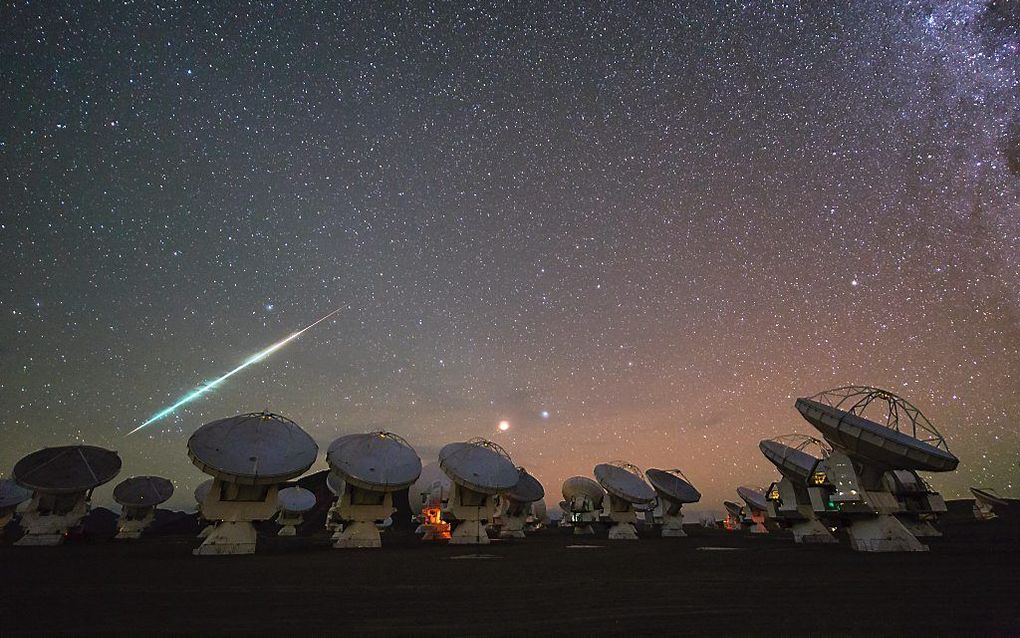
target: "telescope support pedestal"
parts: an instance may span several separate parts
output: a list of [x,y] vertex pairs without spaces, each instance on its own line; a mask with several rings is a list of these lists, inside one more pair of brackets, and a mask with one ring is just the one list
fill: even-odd
[[117,539],[138,539],[146,528],[154,521],[156,508],[153,507],[148,510],[147,514],[140,518],[129,518],[127,508],[123,511],[118,522],[118,531],[115,537]]
[[526,515],[517,516],[513,515],[505,514],[502,519],[504,521],[499,534],[500,538],[513,538],[522,539],[526,537],[524,531],[524,526],[526,519]]
[[875,517],[853,520],[847,529],[852,549],[865,552],[887,552],[928,551],[928,547],[922,543],[914,536],[893,516],[889,514],[880,514]]
[[[448,510],[453,517],[460,522],[452,532],[450,540],[450,544],[477,544],[482,545],[490,542],[485,529],[488,514],[493,511],[492,496],[470,490],[455,482],[448,503]],[[469,504],[464,504],[466,500]]]
[[638,538],[634,524],[637,519],[636,514],[633,508],[633,504],[610,494],[610,506],[608,514],[610,519],[613,523],[609,530],[609,540],[637,540]]
[[285,537],[296,536],[296,526],[300,525],[303,521],[303,516],[300,514],[290,514],[292,513],[281,512],[277,518],[277,523],[282,527],[277,533],[278,536]]
[[354,521],[347,525],[339,535],[333,547],[338,549],[353,548],[382,548],[381,537],[378,529],[373,521],[366,521],[361,520]]
[[221,521],[212,526],[211,531],[207,534],[203,543],[193,551],[193,555],[246,555],[255,553],[257,537],[256,531],[251,521],[244,520],[242,521]]
[[914,536],[920,538],[936,538],[942,536],[942,532],[937,529],[930,521],[908,515],[906,516],[897,516],[897,520]]
[[834,543],[838,542],[825,525],[815,518],[808,518],[810,519],[794,522],[790,525],[790,529],[793,534],[795,542],[809,544]]
[[618,522],[609,529],[608,539],[613,540],[637,540],[638,538],[634,525],[629,522]]
[[477,544],[482,545],[491,543],[486,533],[484,525],[481,520],[462,520],[452,532],[450,540],[450,544]]
[[662,537],[686,537],[687,535],[683,528],[683,514],[678,512],[674,515],[667,513],[663,513],[663,523],[661,531]]
[[[88,509],[88,500],[86,491],[76,495],[76,499],[70,509],[62,513],[51,512],[43,513],[39,511],[40,501],[49,501],[53,496],[36,492],[28,509],[22,513],[20,523],[26,534],[14,544],[20,546],[52,546],[62,544],[66,534],[70,529],[76,527],[87,513]],[[49,509],[49,505],[44,503],[44,507]]]
[[764,511],[756,510],[752,510],[749,518],[750,524],[750,534],[769,534],[768,530],[765,525],[766,518],[766,514]]
[[216,478],[200,509],[202,517],[209,519],[213,524],[203,532],[205,539],[203,543],[193,551],[193,555],[242,555],[255,553],[257,535],[252,521],[270,520],[278,510],[278,485],[259,486],[259,500],[237,500],[244,489],[251,490],[251,486],[232,483]]
[[585,522],[579,524],[575,523],[573,526],[573,535],[580,536],[586,536],[595,534],[593,527],[590,523]]
[[[392,504],[392,493],[386,492],[382,494],[381,502],[371,503],[364,503],[380,493],[364,490],[348,484],[337,505],[338,517],[344,521],[349,521],[337,537],[333,547],[338,549],[353,548],[378,548],[382,546],[380,532],[374,521],[383,520],[392,515],[395,510]],[[361,503],[354,503],[353,500],[361,500]]]

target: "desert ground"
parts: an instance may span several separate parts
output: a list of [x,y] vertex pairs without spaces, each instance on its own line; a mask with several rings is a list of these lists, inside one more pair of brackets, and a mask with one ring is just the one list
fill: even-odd
[[689,526],[689,538],[655,538],[649,529],[638,542],[608,541],[603,530],[595,537],[574,537],[564,527],[538,531],[525,540],[478,546],[424,544],[408,531],[386,531],[383,549],[333,550],[324,531],[278,539],[267,528],[255,556],[195,557],[190,552],[200,541],[178,528],[135,541],[115,541],[101,534],[85,534],[58,548],[0,546],[0,567],[5,585],[0,602],[0,635],[23,635],[51,632],[332,633],[383,634],[662,633],[788,635],[1017,635],[1020,631],[1020,526],[1014,518],[980,522],[962,518],[944,523],[945,537],[931,540],[929,553],[865,554],[852,552],[846,544],[802,547],[780,533],[764,537]]

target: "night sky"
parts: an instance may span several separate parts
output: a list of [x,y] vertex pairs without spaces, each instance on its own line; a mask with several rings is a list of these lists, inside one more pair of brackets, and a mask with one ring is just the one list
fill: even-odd
[[[502,6],[228,2],[202,8],[179,3],[4,3],[0,15],[0,476],[39,446],[86,442],[119,450],[123,474],[164,474],[178,485],[174,505],[187,506],[202,475],[185,454],[189,433],[211,419],[267,408],[296,420],[325,448],[340,434],[385,428],[407,437],[427,463],[444,443],[491,436],[542,481],[553,503],[564,479],[608,460],[684,470],[713,510],[740,485],[765,485],[778,475],[757,449],[759,439],[790,432],[815,433],[792,406],[795,398],[850,383],[884,386],[916,404],[942,432],[962,463],[957,473],[932,477],[947,497],[962,496],[971,484],[1017,492],[1020,469],[1020,1],[849,1],[835,2],[717,2]],[[338,307],[341,312],[193,404],[127,438],[124,434],[190,390]],[[108,502],[113,483],[97,492],[97,503]]]

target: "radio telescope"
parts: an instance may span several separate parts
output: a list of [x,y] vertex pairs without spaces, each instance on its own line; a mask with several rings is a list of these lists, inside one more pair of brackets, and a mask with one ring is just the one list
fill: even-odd
[[239,415],[210,422],[195,431],[188,441],[188,452],[192,462],[215,480],[201,506],[202,516],[214,522],[215,527],[193,553],[197,555],[249,554],[255,553],[257,534],[252,522],[271,519],[278,510],[279,485],[302,474],[315,462],[318,447],[312,438],[294,422],[280,415],[263,412]]
[[825,480],[824,469],[819,467],[831,452],[831,448],[821,441],[809,436],[797,434],[790,434],[759,442],[759,447],[765,457],[776,466],[783,478],[772,485],[767,492],[768,516],[776,521],[782,527],[789,529],[798,543],[837,543],[826,525],[819,520],[815,512],[816,505],[821,504],[823,498],[819,484]]
[[299,486],[293,486],[279,490],[278,495],[278,503],[279,509],[276,520],[281,527],[277,534],[279,536],[296,536],[296,527],[302,523],[304,513],[315,507],[316,498],[313,492]]
[[509,491],[518,483],[519,473],[506,451],[496,443],[480,438],[467,441],[447,444],[440,450],[439,465],[453,483],[453,490],[449,500],[449,512],[460,522],[453,531],[450,542],[454,544],[488,544],[489,540],[485,530],[485,524],[493,511],[493,496]]
[[609,495],[610,501],[609,518],[614,523],[609,530],[609,538],[615,540],[637,540],[637,534],[634,525],[636,521],[635,505],[652,503],[656,496],[655,491],[646,482],[641,471],[634,465],[620,461],[595,465],[594,474],[596,479]]
[[141,533],[154,521],[157,506],[168,500],[174,492],[174,486],[168,479],[156,476],[136,476],[124,480],[114,488],[113,496],[115,501],[123,507],[118,523],[117,539],[140,539]]
[[419,511],[424,508],[431,507],[443,509],[449,498],[452,487],[452,482],[439,466],[438,462],[433,462],[423,466],[421,474],[418,479],[409,489],[409,494],[408,498],[410,506],[413,511]]
[[379,431],[370,433],[343,436],[333,442],[327,454],[327,461],[332,471],[345,481],[346,486],[340,496],[338,507],[339,517],[347,523],[334,545],[335,548],[356,548],[381,547],[381,536],[375,522],[389,518],[396,510],[393,505],[392,493],[407,488],[418,479],[422,470],[421,461],[414,449],[402,438],[390,432]]
[[834,451],[825,460],[825,488],[824,515],[846,524],[852,548],[858,551],[923,551],[928,550],[895,515],[904,513],[904,503],[910,502],[925,518],[946,511],[945,500],[916,477],[922,488],[897,490],[890,487],[897,479],[886,475],[894,470],[939,472],[954,471],[960,461],[949,451],[943,436],[918,409],[905,400],[888,391],[864,386],[847,386],[824,392],[809,398],[796,399],[796,407],[805,419],[821,432]]
[[663,524],[661,532],[662,537],[681,537],[686,536],[682,525],[683,519],[682,508],[684,504],[700,502],[701,495],[687,479],[679,469],[664,470],[656,469],[648,469],[645,474],[648,481],[658,495],[662,513]]
[[549,522],[547,507],[544,500],[538,500],[531,503],[530,508],[531,513],[527,520],[526,530],[530,531],[534,531],[546,526]]
[[933,524],[938,513],[945,513],[947,509],[940,496],[935,502],[931,501],[931,495],[936,493],[914,470],[890,470],[884,474],[883,481],[886,488],[895,496],[899,506],[895,516],[911,534],[918,538],[942,536],[942,534]]
[[563,500],[558,503],[558,506],[561,512],[561,517],[559,521],[558,527],[571,527],[573,526],[571,518],[573,513],[570,510],[570,505],[567,500]]
[[750,532],[753,534],[766,534],[768,531],[764,524],[767,517],[768,503],[765,494],[759,490],[747,487],[737,487],[737,495],[745,502],[746,506],[744,510],[750,521]]
[[419,524],[414,533],[421,535],[423,541],[432,541],[449,540],[451,536],[451,525],[443,519],[442,514],[447,505],[453,484],[440,467],[437,461],[424,466],[418,479],[409,490],[408,498],[412,511],[417,513],[415,518]]
[[72,445],[38,450],[19,460],[13,469],[12,478],[23,487],[34,491],[31,503],[21,516],[21,524],[27,533],[15,544],[20,545],[59,545],[70,529],[77,526],[88,511],[91,494],[94,488],[115,478],[121,468],[121,460],[116,452],[88,445]]
[[511,490],[500,497],[500,507],[498,515],[502,522],[499,534],[500,538],[525,538],[524,529],[525,524],[531,512],[532,504],[541,501],[545,495],[544,489],[540,482],[528,473],[524,468],[518,468],[519,476],[518,482]]
[[12,519],[17,508],[20,504],[32,498],[32,492],[18,485],[14,480],[6,479],[0,479],[0,533]]
[[598,482],[586,477],[577,476],[566,479],[562,487],[562,493],[564,500],[559,505],[566,513],[568,518],[573,525],[573,535],[594,535],[592,523],[597,522],[604,503],[606,492]]
[[744,524],[744,508],[739,504],[729,501],[724,501],[724,506],[727,512],[727,515],[723,522],[724,528],[728,531],[736,531],[742,529]]
[[333,496],[331,504],[327,512],[325,523],[325,528],[331,534],[331,538],[334,542],[338,540],[343,529],[343,523],[340,517],[338,506],[339,506],[339,498],[346,489],[346,485],[343,479],[338,476],[332,470],[327,473],[326,483],[327,488]]
[[994,488],[984,488],[970,487],[970,491],[975,498],[975,502],[973,508],[974,516],[979,520],[990,520],[998,517],[1001,512],[1007,512],[1010,507],[1010,501],[1016,502],[1017,500],[1001,496]]

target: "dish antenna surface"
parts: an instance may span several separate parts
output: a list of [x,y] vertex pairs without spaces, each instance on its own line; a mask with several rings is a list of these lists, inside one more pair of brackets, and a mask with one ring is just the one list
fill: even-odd
[[17,484],[14,480],[8,479],[0,479],[0,533],[12,519],[18,506],[22,503],[32,498],[32,492],[29,490]]
[[661,532],[662,537],[682,537],[687,535],[683,529],[683,518],[682,509],[683,505],[700,501],[701,495],[679,469],[662,470],[653,468],[646,471],[645,476],[657,495],[662,506],[662,516],[663,524]]
[[1003,496],[999,494],[997,490],[993,488],[984,488],[973,487],[968,488],[975,499],[973,509],[975,517],[979,520],[988,520],[996,518],[1002,513],[1008,512],[1011,507],[1011,503],[1020,505],[1020,500]]
[[724,508],[726,509],[727,515],[723,522],[724,528],[728,531],[736,531],[742,529],[744,518],[744,507],[731,501],[724,501]]
[[215,480],[201,506],[202,516],[214,522],[215,527],[193,553],[197,555],[254,554],[257,537],[253,522],[272,518],[278,510],[278,493],[280,484],[301,475],[314,463],[318,449],[313,439],[294,422],[280,415],[264,412],[243,414],[207,423],[197,430],[188,441],[189,456],[194,464]]
[[347,523],[334,544],[336,548],[382,547],[381,538],[376,522],[390,518],[395,511],[392,493],[410,487],[419,477],[422,470],[421,461],[414,449],[401,437],[390,432],[380,431],[371,433],[346,435],[335,440],[327,452],[327,461],[332,471],[346,483],[338,504],[338,516]]
[[819,463],[832,452],[832,448],[822,441],[816,438],[795,433],[764,440],[759,443],[759,448],[765,457],[774,464],[783,476],[797,482],[806,483],[818,467]]
[[745,502],[746,506],[744,511],[749,514],[751,525],[750,532],[753,534],[766,534],[768,531],[764,524],[767,518],[768,502],[765,495],[762,491],[748,487],[737,487],[737,495]]
[[608,538],[622,540],[637,540],[637,534],[634,525],[637,519],[635,512],[635,505],[652,503],[657,495],[646,481],[640,469],[633,465],[622,461],[615,461],[596,465],[594,469],[595,478],[610,496],[609,517],[614,524],[610,527]]
[[449,443],[441,449],[439,455],[439,465],[453,483],[453,489],[449,501],[449,513],[460,522],[453,531],[450,542],[454,544],[488,544],[489,540],[485,530],[485,525],[494,510],[493,497],[498,494],[507,492],[515,486],[519,479],[519,472],[506,451],[496,443],[477,437],[466,442]]
[[874,467],[888,469],[906,469],[936,472],[954,471],[960,462],[949,450],[944,438],[919,409],[891,392],[867,386],[847,386],[820,393],[812,397],[797,399],[796,406],[804,418],[821,432],[826,440],[835,448]]
[[154,520],[157,506],[167,501],[174,493],[173,483],[165,478],[154,476],[136,476],[124,480],[115,487],[113,493],[114,500],[123,507],[118,523],[117,539],[137,539]]
[[599,483],[589,478],[581,476],[573,476],[564,482],[561,490],[564,500],[561,504],[561,508],[568,514],[568,519],[573,525],[573,535],[594,535],[594,530],[591,523],[597,522],[603,508],[606,492]]
[[515,486],[506,493],[500,497],[500,509],[498,517],[501,522],[499,534],[501,538],[525,538],[524,527],[532,510],[532,504],[541,501],[545,495],[544,489],[540,482],[527,472],[525,468],[521,467],[518,470],[518,480]]
[[[858,551],[924,551],[928,550],[896,515],[902,516],[914,530],[934,530],[926,520],[947,509],[940,495],[928,488],[916,475],[916,471],[942,472],[955,470],[959,461],[948,449],[945,439],[920,410],[904,399],[888,391],[868,386],[846,386],[796,400],[796,407],[805,419],[820,431],[834,450],[825,461],[825,477],[826,497],[822,514],[846,522],[852,548]],[[897,481],[903,486],[903,476],[889,473],[895,471],[910,471],[925,488],[918,494],[897,486]]]
[[20,545],[56,545],[61,543],[69,530],[78,525],[89,509],[89,501],[93,489],[114,479],[121,469],[121,460],[116,452],[87,444],[46,448],[32,453],[17,461],[11,477],[23,487],[34,491],[31,503],[21,516],[21,524],[27,533],[15,544]]
[[296,536],[296,526],[302,523],[304,514],[315,507],[316,503],[315,494],[308,490],[299,486],[293,486],[279,490],[278,495],[279,512],[277,516],[277,522],[281,527],[277,534],[281,536]]
[[826,525],[821,522],[815,512],[815,504],[821,503],[824,497],[819,486],[825,480],[824,467],[819,468],[832,451],[830,447],[816,438],[799,434],[790,434],[759,442],[759,447],[765,457],[776,466],[782,476],[780,481],[772,484],[766,493],[768,518],[772,518],[782,527],[790,530],[798,543],[837,543]]

